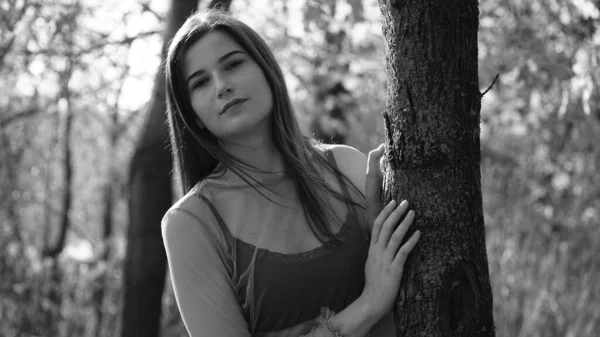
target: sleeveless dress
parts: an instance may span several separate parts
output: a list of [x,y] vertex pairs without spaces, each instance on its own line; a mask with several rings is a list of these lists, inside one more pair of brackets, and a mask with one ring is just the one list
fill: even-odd
[[[246,329],[250,335],[274,337],[285,336],[298,336],[308,333],[315,325],[315,319],[324,307],[338,313],[359,297],[364,287],[364,269],[369,246],[368,234],[360,223],[362,218],[361,209],[348,204],[346,214],[335,236],[344,243],[338,246],[329,241],[310,250],[291,254],[265,249],[264,240],[277,240],[272,237],[266,238],[266,231],[261,230],[244,232],[247,223],[264,223],[275,220],[277,228],[287,225],[282,231],[282,243],[288,237],[293,236],[293,222],[301,218],[304,214],[284,205],[279,206],[258,193],[248,184],[228,184],[218,179],[205,179],[190,191],[187,196],[172,207],[163,220],[163,235],[169,259],[170,273],[179,307],[188,331],[194,336],[191,326],[200,325],[198,316],[208,313],[213,319],[206,318],[202,329],[206,330],[209,324],[232,324],[231,320],[235,320],[239,326],[239,331]],[[165,224],[167,217],[178,213],[188,214],[187,218],[196,220],[190,226],[209,228],[200,251],[183,253],[195,255],[202,266],[202,277],[177,272],[185,269],[172,265],[177,265],[175,249],[168,249],[178,243],[169,239]],[[195,297],[197,302],[205,302],[204,312],[191,316],[195,310],[184,304]],[[285,189],[291,182],[283,179],[265,183],[266,187]],[[228,282],[210,282],[205,275],[214,273],[219,270],[219,278]],[[339,175],[337,180],[343,194],[347,197],[352,196]],[[225,298],[205,299],[212,293],[226,294]],[[337,167],[332,153],[326,150],[325,155],[332,164]],[[391,336],[389,316],[387,323],[385,336]],[[198,280],[190,285],[191,291],[185,289],[190,278]],[[217,253],[218,258],[210,259],[210,252]],[[220,264],[220,268],[210,265],[210,260]],[[236,302],[225,306],[217,301]],[[219,205],[228,205],[226,209],[219,209]],[[201,334],[210,336],[209,329]],[[203,308],[195,302],[194,308]]]

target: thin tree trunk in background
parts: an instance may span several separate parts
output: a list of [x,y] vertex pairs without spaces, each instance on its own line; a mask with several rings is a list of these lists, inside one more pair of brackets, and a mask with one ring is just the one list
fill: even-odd
[[[4,34],[0,34],[0,38],[2,38],[2,42],[0,45],[0,69],[4,68],[4,61],[6,56],[11,50],[18,33],[16,33],[16,27],[21,21],[30,5],[25,1],[18,2],[14,1],[9,1],[2,6],[3,12],[3,26]],[[16,7],[20,4],[20,8]]]
[[494,336],[492,297],[486,251],[480,177],[480,148],[479,127],[481,95],[479,91],[477,35],[478,27],[478,2],[474,0],[403,0],[397,1],[379,0],[382,17],[382,28],[386,43],[386,54],[388,81],[388,102],[384,118],[386,122],[386,155],[388,162],[384,180],[383,201],[407,199],[416,213],[415,223],[409,234],[417,228],[423,233],[419,243],[407,262],[395,308],[395,320],[398,336]]
[[[65,247],[68,231],[71,224],[69,216],[72,207],[73,193],[72,189],[73,181],[73,169],[71,141],[75,113],[71,101],[71,93],[69,87],[69,83],[72,77],[74,64],[73,55],[67,55],[67,61],[66,69],[60,73],[59,78],[60,94],[59,109],[63,109],[60,103],[64,103],[65,125],[63,143],[62,171],[63,175],[63,194],[62,194],[58,236],[53,245],[51,244],[42,251],[42,256],[50,258],[51,262],[47,277],[47,286],[45,296],[48,300],[50,305],[45,313],[45,333],[50,336],[61,336],[61,326],[66,327],[69,323],[61,319],[62,313],[62,279],[63,273],[58,257]],[[72,12],[68,13],[63,23],[63,30],[69,32],[65,34],[65,42],[69,43],[76,28],[76,20],[80,7],[75,7]]]
[[[114,162],[111,160],[107,160],[107,178],[104,183],[103,190],[103,206],[104,204],[102,219],[103,228],[102,233],[102,250],[100,256],[100,263],[107,267],[99,278],[99,281],[94,290],[93,298],[96,317],[96,323],[94,337],[102,337],[105,325],[105,299],[106,289],[110,287],[109,282],[111,265],[110,261],[113,249],[112,244],[112,238],[114,225],[113,216],[114,207],[118,197],[115,192],[116,185],[120,185],[120,178]],[[109,142],[107,152],[109,156],[117,151],[117,143],[120,136],[126,131],[127,121],[122,122],[119,118],[120,107],[118,98],[112,107],[111,120],[109,128]],[[130,67],[125,65],[120,78],[125,79],[129,75]],[[116,93],[116,97],[121,96],[125,81],[122,80]],[[113,318],[109,316],[107,319]]]
[[[23,240],[20,224],[21,223],[19,215],[17,211],[18,204],[11,192],[22,190],[19,185],[18,173],[21,163],[24,151],[10,151],[13,147],[11,143],[11,139],[8,133],[0,132],[0,157],[9,159],[0,164],[0,169],[5,170],[6,174],[0,183],[0,187],[3,191],[8,192],[4,200],[0,200],[3,208],[6,212],[6,223],[2,224],[0,230],[5,230],[4,234],[0,239],[0,248],[6,243],[14,241],[21,244]],[[0,261],[7,261],[7,254],[1,254]],[[0,267],[4,267],[4,264],[0,262]],[[0,270],[6,270],[5,267]],[[4,163],[5,168],[2,167]]]
[[[73,174],[72,151],[71,146],[72,130],[74,119],[74,111],[71,100],[71,93],[69,86],[77,60],[71,48],[65,55],[65,68],[59,72],[59,94],[60,100],[57,108],[64,111],[59,111],[59,116],[62,112],[66,115],[63,144],[63,188],[62,205],[60,217],[58,238],[53,246],[48,247],[42,255],[55,259],[61,253],[65,246],[67,233],[69,229],[70,223],[69,214],[72,206],[73,194],[72,188],[73,182]],[[82,9],[81,4],[75,3],[64,15],[63,20],[59,21],[61,25],[57,29],[62,32],[65,45],[69,48],[73,47],[73,36],[77,28],[77,19]]]
[[129,220],[127,236],[127,247],[124,266],[123,305],[121,321],[121,337],[158,337],[160,332],[160,324],[162,297],[165,283],[166,257],[161,235],[161,219],[172,203],[171,180],[170,175],[172,159],[167,147],[168,141],[168,131],[166,127],[165,81],[163,75],[162,63],[165,59],[168,43],[185,20],[198,6],[198,0],[172,0],[165,24],[163,36],[163,45],[161,55],[161,66],[155,76],[153,94],[149,106],[148,115],[130,165],[128,192]]
[[[109,159],[108,178],[103,188],[103,203],[104,207],[102,219],[103,219],[102,248],[101,254],[98,262],[108,267],[110,258],[112,254],[112,242],[111,242],[114,224],[113,221],[113,213],[115,200],[114,185],[119,179],[118,175],[111,162]],[[93,297],[96,319],[96,323],[94,337],[100,337],[103,335],[104,317],[105,308],[104,301],[106,290],[108,286],[108,280],[110,273],[105,271],[99,278],[98,282],[95,286]],[[109,153],[114,151],[116,143],[116,138],[114,130],[118,126],[114,124],[109,149]],[[105,270],[109,271],[109,267]]]
[[50,234],[52,225],[53,199],[51,198],[52,190],[51,184],[54,177],[52,164],[55,151],[59,143],[60,115],[55,112],[54,123],[55,128],[51,131],[52,135],[48,143],[48,148],[44,155],[45,164],[46,168],[45,173],[44,191],[43,198],[44,202],[43,219],[43,226],[38,244],[42,252],[47,250],[49,246]]
[[71,209],[73,196],[72,195],[73,165],[72,160],[71,139],[74,114],[70,106],[69,100],[67,97],[67,114],[65,126],[63,145],[63,180],[64,188],[62,199],[62,207],[60,217],[60,221],[58,237],[55,243],[44,252],[44,256],[52,258],[56,258],[62,251],[65,245],[67,233],[70,225],[69,214]]

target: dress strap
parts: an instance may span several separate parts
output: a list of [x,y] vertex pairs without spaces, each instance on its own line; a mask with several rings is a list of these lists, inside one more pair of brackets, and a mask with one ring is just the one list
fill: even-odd
[[223,219],[212,202],[205,196],[198,191],[200,190],[195,190],[193,194],[206,204],[209,208],[213,214],[225,238],[227,248],[225,248],[228,253],[229,264],[226,266],[228,270],[230,276],[232,280],[237,280],[239,276],[237,268],[236,245],[237,241],[225,223]]
[[222,217],[212,202],[205,196],[199,193],[195,193],[195,195],[199,197],[202,201],[206,203],[209,208],[212,212],[218,223],[223,233],[227,236],[227,240],[234,243],[235,239],[233,235],[225,223]]

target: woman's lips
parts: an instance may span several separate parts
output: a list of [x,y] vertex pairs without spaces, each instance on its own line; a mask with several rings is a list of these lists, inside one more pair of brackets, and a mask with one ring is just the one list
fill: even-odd
[[236,107],[248,100],[247,98],[241,99],[243,98],[239,98],[231,101],[226,104],[225,105],[222,110],[221,113],[222,114],[226,113],[230,108]]

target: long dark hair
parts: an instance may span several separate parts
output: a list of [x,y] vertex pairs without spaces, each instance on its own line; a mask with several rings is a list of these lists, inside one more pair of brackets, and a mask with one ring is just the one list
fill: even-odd
[[[273,95],[272,128],[273,142],[283,157],[287,173],[296,187],[298,195],[312,231],[321,242],[332,240],[334,244],[339,242],[327,225],[326,211],[337,218],[323,196],[330,193],[338,199],[354,206],[364,207],[364,195],[348,179],[329,163],[323,154],[323,144],[302,134],[294,114],[283,74],[274,56],[264,40],[250,27],[226,13],[218,10],[207,10],[191,15],[175,35],[169,46],[165,65],[167,94],[167,112],[175,174],[180,194],[185,195],[199,182],[204,179],[219,166],[231,170],[256,189],[249,179],[263,186],[243,169],[265,172],[232,156],[221,148],[216,137],[205,128],[200,128],[197,124],[197,116],[191,106],[189,94],[185,86],[182,74],[182,57],[191,45],[211,31],[221,31],[226,33],[240,45],[260,67],[264,73]],[[312,159],[316,159],[316,163],[343,177],[344,183],[359,196],[359,201],[348,198],[330,188],[312,163]]]

